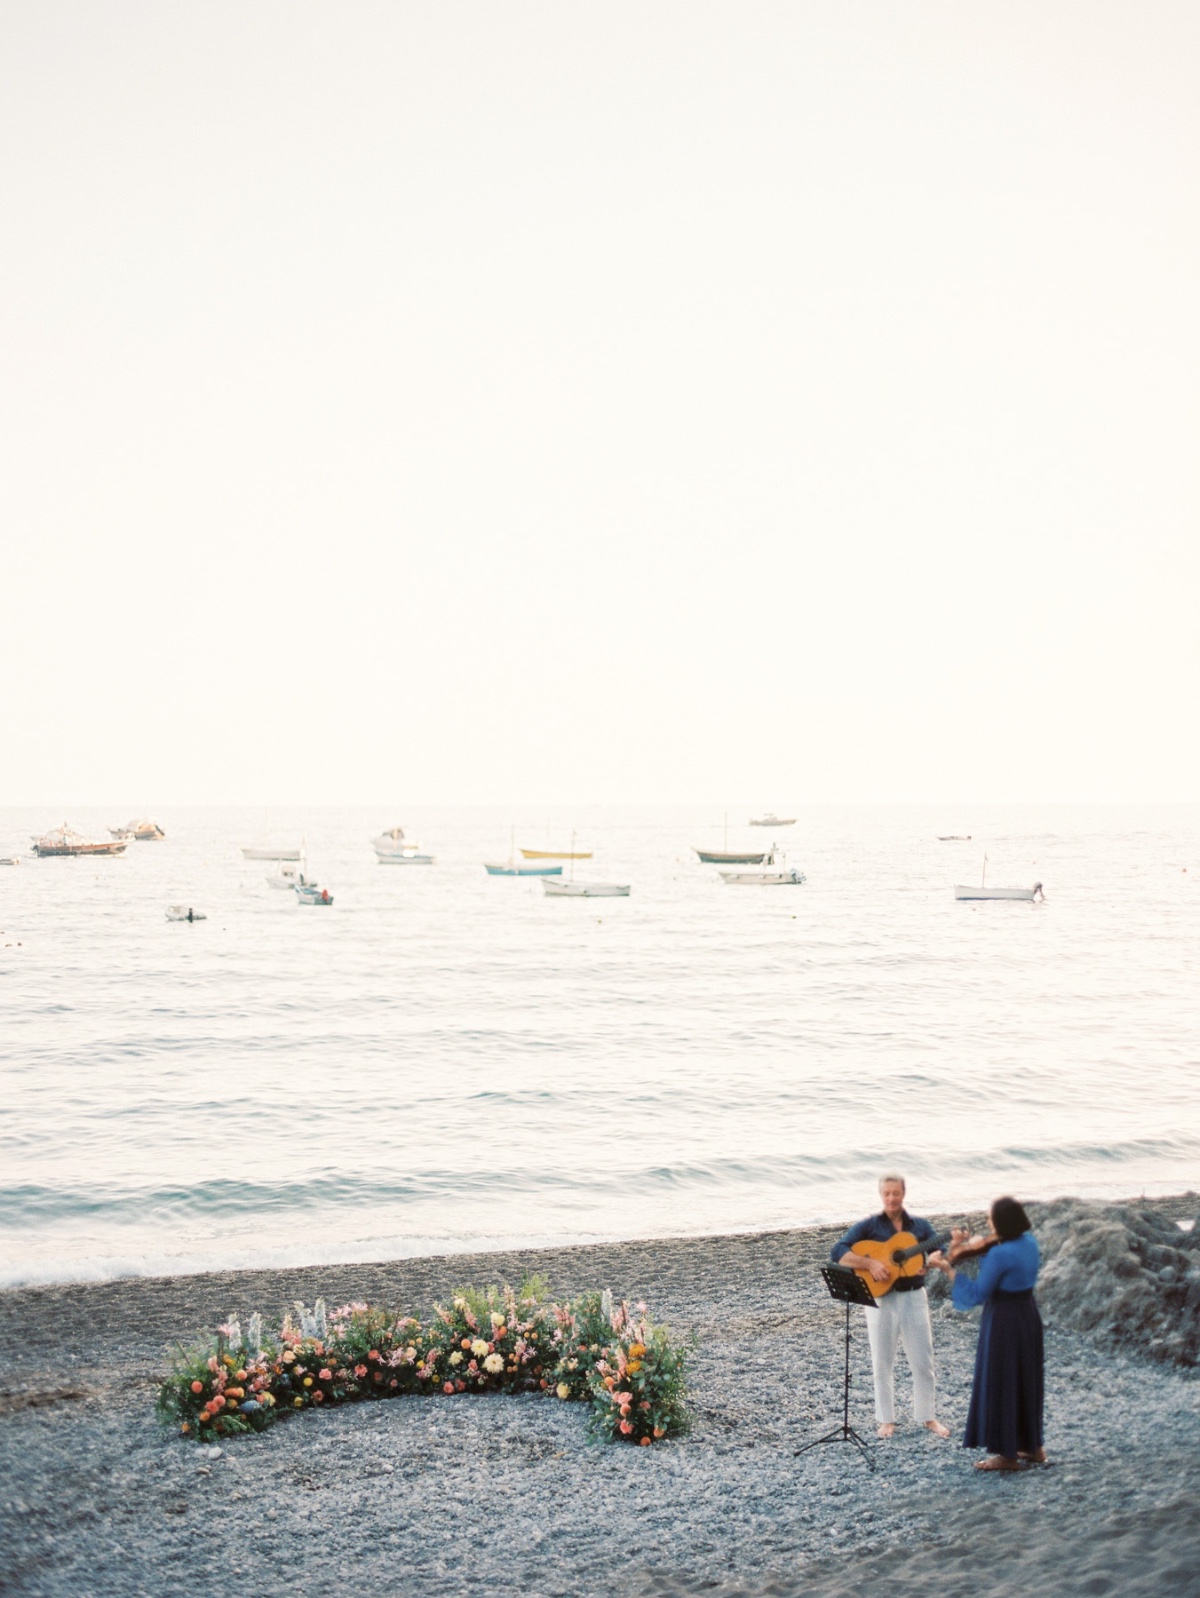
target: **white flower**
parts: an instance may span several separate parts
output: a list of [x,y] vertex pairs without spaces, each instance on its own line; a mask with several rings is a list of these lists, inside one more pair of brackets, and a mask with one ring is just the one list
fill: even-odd
[[504,1358],[498,1353],[492,1352],[484,1361],[484,1367],[486,1371],[493,1374],[497,1374],[503,1370],[504,1366]]
[[493,1312],[491,1315],[491,1323],[494,1328],[502,1328],[505,1324],[505,1318],[503,1314]]
[[454,1351],[449,1357],[450,1364],[456,1366],[462,1362],[463,1356],[460,1351]]
[[471,1352],[478,1358],[488,1354],[488,1344],[484,1340],[477,1338],[471,1343]]
[[612,1325],[613,1307],[613,1297],[610,1289],[606,1289],[602,1292],[601,1301],[601,1313],[604,1319],[608,1324]]
[[260,1313],[254,1312],[250,1319],[244,1340],[246,1348],[253,1356],[257,1356],[261,1351],[262,1327],[262,1318]]

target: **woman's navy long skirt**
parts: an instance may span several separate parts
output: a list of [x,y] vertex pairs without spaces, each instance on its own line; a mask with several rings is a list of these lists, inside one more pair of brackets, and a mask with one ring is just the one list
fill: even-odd
[[983,1307],[976,1357],[972,1394],[963,1445],[969,1448],[985,1447],[991,1453],[1013,1459],[1020,1452],[1033,1453],[1043,1445],[1044,1357],[1043,1326],[1032,1288],[1021,1292],[996,1292]]

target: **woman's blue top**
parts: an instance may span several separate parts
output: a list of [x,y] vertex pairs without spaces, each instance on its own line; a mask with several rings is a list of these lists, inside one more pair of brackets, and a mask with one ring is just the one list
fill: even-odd
[[1032,1232],[1026,1232],[1016,1239],[995,1245],[983,1258],[976,1278],[972,1279],[958,1271],[952,1287],[954,1307],[961,1310],[968,1310],[989,1300],[996,1291],[1015,1292],[1031,1289],[1036,1282],[1040,1261],[1040,1251]]

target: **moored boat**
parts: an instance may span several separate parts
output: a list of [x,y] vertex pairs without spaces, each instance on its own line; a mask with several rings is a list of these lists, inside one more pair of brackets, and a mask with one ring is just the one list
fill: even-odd
[[192,922],[207,919],[206,914],[187,905],[172,905],[166,909],[166,919],[175,922]]
[[403,828],[398,826],[381,834],[372,841],[379,863],[394,864],[430,865],[436,863],[435,857],[423,851],[418,843],[406,838]]
[[562,851],[542,850],[522,848],[519,853],[526,859],[588,860],[593,858],[593,851]]
[[303,850],[299,848],[273,847],[268,846],[258,847],[242,846],[242,854],[245,859],[255,861],[281,861],[298,862],[303,859]]
[[295,892],[298,903],[308,905],[316,905],[331,906],[334,901],[328,890],[311,883],[295,886]]
[[1043,884],[1039,881],[1029,888],[990,888],[985,886],[973,887],[955,885],[954,894],[956,901],[1008,901],[1031,902],[1044,899]]
[[696,848],[695,852],[702,863],[721,865],[761,865],[767,858],[769,851],[707,851]]
[[780,827],[794,825],[797,818],[780,818],[769,812],[766,816],[755,818],[751,818],[748,825],[758,827]]
[[630,897],[631,884],[622,884],[553,880],[547,876],[543,880],[544,893],[551,897],[594,898],[621,897]]
[[122,828],[109,828],[110,834],[113,838],[137,841],[157,841],[165,838],[165,832],[156,822],[146,819],[134,819]]
[[562,872],[562,865],[533,862],[523,862],[510,859],[506,862],[484,862],[485,871],[491,876],[508,877],[542,877],[559,876]]
[[109,841],[88,840],[76,833],[64,822],[63,826],[32,840],[33,853],[41,857],[64,856],[114,856],[123,854],[129,840],[125,838],[115,838]]

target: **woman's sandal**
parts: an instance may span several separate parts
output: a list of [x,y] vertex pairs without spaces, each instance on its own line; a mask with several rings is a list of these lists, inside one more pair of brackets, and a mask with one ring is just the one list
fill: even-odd
[[974,1468],[979,1471],[992,1471],[1013,1472],[1025,1469],[1026,1465],[1020,1458],[1013,1460],[1006,1459],[1002,1456],[990,1456],[984,1460],[975,1462]]
[[1049,1465],[1049,1461],[1045,1448],[1041,1447],[1034,1452],[1018,1451],[1018,1459],[1030,1465]]

